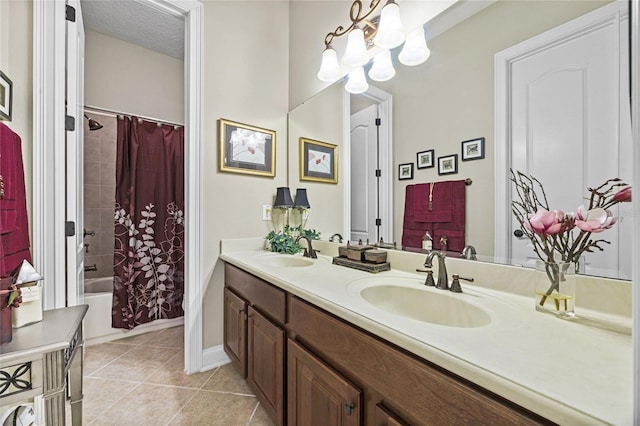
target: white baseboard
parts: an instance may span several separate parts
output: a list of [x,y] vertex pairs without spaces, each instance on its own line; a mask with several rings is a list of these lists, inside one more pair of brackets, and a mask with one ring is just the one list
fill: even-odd
[[131,330],[119,329],[111,328],[108,334],[92,337],[85,337],[84,346],[89,346],[114,341],[120,339],[154,331],[158,331],[164,329],[179,326],[184,324],[184,317],[177,317],[179,318],[157,320],[149,323],[143,324]]
[[202,359],[203,357],[203,362],[202,371],[207,371],[226,364],[231,362],[231,361],[227,354],[224,352],[223,345],[219,345],[214,347],[204,349]]

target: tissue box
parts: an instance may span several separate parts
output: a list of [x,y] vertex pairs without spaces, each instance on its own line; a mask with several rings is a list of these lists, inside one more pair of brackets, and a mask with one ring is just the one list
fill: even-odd
[[43,317],[42,308],[42,289],[39,284],[21,286],[20,288],[22,295],[22,302],[18,308],[11,308],[11,316],[13,328],[18,328],[41,321]]

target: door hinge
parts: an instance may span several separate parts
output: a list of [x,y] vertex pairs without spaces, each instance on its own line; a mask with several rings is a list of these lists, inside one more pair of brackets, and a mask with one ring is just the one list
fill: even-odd
[[65,115],[65,130],[68,131],[75,131],[75,119],[73,116]]
[[375,120],[375,124],[376,126],[380,126],[381,124],[381,118],[376,118]]
[[377,177],[381,177],[381,169],[377,169],[375,172],[375,176]]
[[65,19],[68,21],[72,22],[76,22],[76,12],[75,8],[69,5],[66,5]]
[[65,224],[65,235],[66,237],[70,237],[75,236],[76,233],[75,228],[75,222],[71,221],[66,221]]
[[376,226],[380,226],[382,225],[381,220],[381,218],[376,218]]

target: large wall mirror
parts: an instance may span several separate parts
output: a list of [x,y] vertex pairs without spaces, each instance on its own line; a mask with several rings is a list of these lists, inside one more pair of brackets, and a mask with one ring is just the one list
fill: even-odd
[[[599,143],[615,160],[610,170],[604,162],[591,164],[580,176],[569,176],[563,167],[543,173],[539,167],[528,171],[542,173],[536,176],[549,188],[564,186],[577,194],[566,199],[551,189],[548,197],[561,197],[557,208],[572,212],[582,203],[588,186],[599,185],[607,177],[619,177],[628,183],[632,182],[631,129],[629,109],[628,2],[567,0],[563,1],[520,1],[498,0],[435,37],[429,37],[429,29],[459,13],[464,1],[451,7],[425,25],[431,56],[427,62],[417,67],[405,67],[396,62],[396,76],[388,82],[371,84],[392,97],[392,159],[389,170],[382,170],[393,177],[389,192],[388,215],[393,218],[392,224],[381,232],[401,244],[406,185],[419,183],[469,179],[473,182],[466,190],[466,242],[476,248],[479,260],[517,264],[528,264],[527,260],[505,256],[503,244],[495,235],[511,233],[508,201],[496,207],[496,200],[507,196],[509,200],[507,175],[511,160],[511,153],[496,155],[496,149],[504,149],[496,139],[496,55],[537,36],[605,7],[618,7],[618,22],[609,28],[609,38],[613,38],[616,48],[611,54],[617,70],[610,86],[614,92],[616,129],[613,138],[603,138]],[[312,209],[307,226],[320,230],[325,239],[335,232],[345,233],[350,198],[360,196],[359,189],[351,186],[351,165],[349,140],[351,116],[372,103],[358,95],[345,95],[342,82],[336,82],[291,111],[289,115],[289,187],[308,187]],[[300,136],[336,144],[339,157],[338,183],[333,185],[299,181],[299,140]],[[587,255],[587,265],[591,262],[589,256],[602,256],[615,259],[602,268],[587,269],[587,274],[624,279],[631,279],[631,241],[623,235],[631,235],[631,203],[615,212],[623,220],[601,235],[613,243],[602,252]],[[417,152],[434,150],[434,158],[456,154],[461,157],[462,142],[485,137],[483,160],[459,162],[456,174],[440,176],[437,168],[416,168]],[[413,179],[398,180],[398,164],[413,163]],[[574,156],[562,154],[561,163],[582,162],[589,148],[585,147]],[[596,131],[585,125],[584,133]],[[602,49],[596,42],[592,50]]]

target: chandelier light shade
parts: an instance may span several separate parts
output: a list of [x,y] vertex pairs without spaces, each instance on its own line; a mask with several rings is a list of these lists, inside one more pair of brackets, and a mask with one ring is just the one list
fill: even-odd
[[345,86],[345,90],[350,93],[354,94],[358,94],[363,93],[367,91],[369,87],[365,76],[364,69],[362,66],[357,68],[350,72],[348,76],[348,80]]
[[394,77],[396,72],[393,66],[391,58],[391,54],[389,50],[383,49],[375,56],[373,60],[373,64],[368,74],[372,80],[381,82],[389,80]]
[[421,25],[420,27],[412,31],[408,34],[404,45],[398,57],[399,61],[404,65],[409,66],[416,66],[426,61],[430,55],[430,51],[427,46],[424,33],[424,29]]
[[391,49],[405,43],[398,57],[400,63],[409,66],[413,66],[421,64],[429,58],[430,52],[427,46],[423,26],[407,34],[401,21],[399,7],[395,0],[387,0],[378,17],[373,15],[383,0],[371,0],[369,10],[365,13],[362,0],[354,0],[351,6],[349,17],[352,23],[345,28],[341,25],[325,36],[325,50],[322,56],[322,63],[317,75],[320,80],[329,83],[336,81],[342,75],[336,52],[332,47],[332,41],[337,37],[348,36],[346,49],[341,61],[345,65],[353,69],[348,75],[345,88],[348,92],[356,94],[365,92],[368,88],[363,66],[367,64],[373,55],[367,50],[375,45],[378,52],[373,59],[373,63],[369,72],[369,78],[375,81],[387,81],[394,77],[396,72],[391,59]]
[[336,51],[330,46],[327,46],[322,55],[322,60],[320,69],[317,75],[318,79],[322,81],[331,83],[337,80],[340,76],[340,66],[338,62]]
[[349,31],[346,49],[342,61],[345,65],[353,67],[358,67],[367,63],[369,59],[367,52],[367,48],[365,43],[363,30],[355,26],[350,32]]
[[386,49],[392,49],[403,43],[405,39],[405,32],[401,20],[399,7],[394,0],[388,0],[381,12],[379,25],[376,36],[374,38],[374,44],[378,47]]

